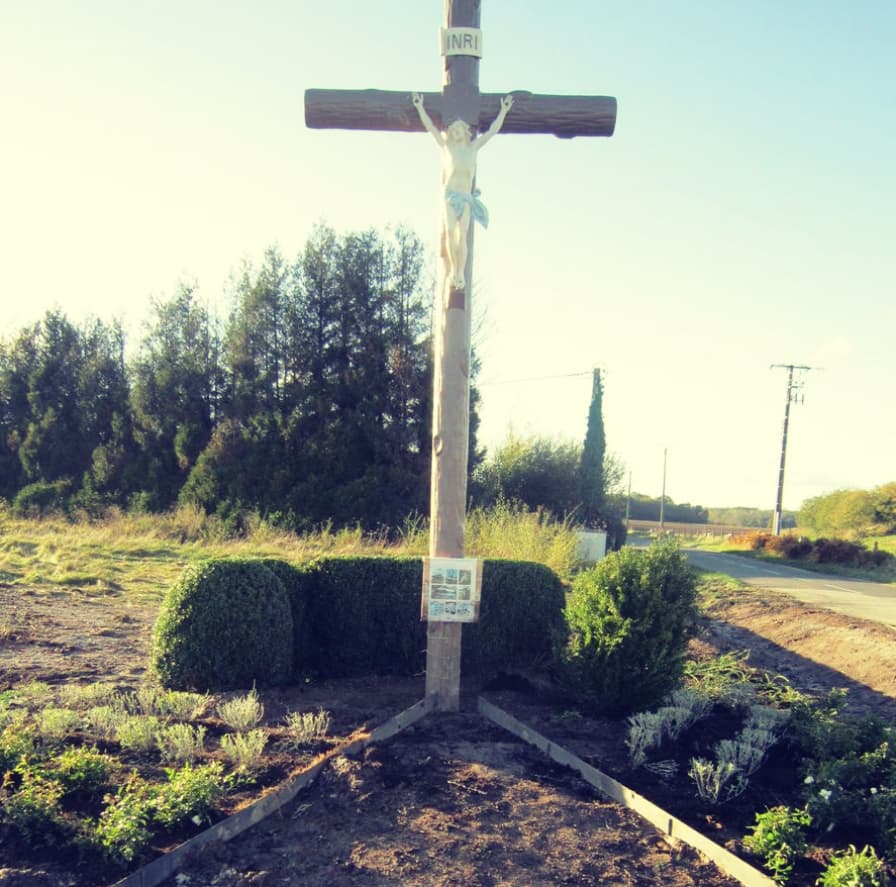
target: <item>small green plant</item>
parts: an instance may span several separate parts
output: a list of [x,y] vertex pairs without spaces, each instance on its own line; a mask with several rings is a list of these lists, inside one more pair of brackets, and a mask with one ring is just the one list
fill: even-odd
[[245,696],[235,697],[218,705],[217,710],[219,717],[229,727],[238,732],[244,732],[256,726],[264,716],[264,707],[258,697],[255,687]]
[[226,791],[226,782],[223,772],[223,765],[218,761],[196,767],[188,764],[177,770],[166,768],[167,783],[159,788],[153,801],[154,811],[154,819],[166,828],[171,828],[190,817],[198,825],[212,808],[214,804]]
[[156,744],[156,736],[159,730],[159,719],[150,715],[130,715],[123,719],[116,727],[115,736],[122,748],[142,753],[152,750]]
[[630,765],[635,769],[647,763],[647,752],[652,748],[659,747],[663,740],[663,719],[661,713],[654,711],[643,711],[629,716],[627,720],[629,725],[626,741],[629,752]]
[[146,848],[152,835],[149,825],[153,814],[153,794],[150,786],[135,773],[120,789],[116,795],[108,795],[104,798],[106,805],[90,834],[90,839],[108,859],[119,864],[126,865],[138,857]]
[[688,775],[694,781],[697,792],[701,799],[714,805],[719,804],[738,796],[747,788],[748,780],[733,762],[720,760],[712,761],[702,758],[692,758],[690,764]]
[[731,740],[722,740],[715,746],[715,754],[719,763],[729,765],[746,780],[758,770],[764,761],[769,747],[762,744],[754,744],[741,738],[741,733],[738,738]]
[[48,684],[41,681],[31,681],[24,684],[17,686],[14,693],[14,699],[32,710],[43,707],[49,704],[53,697],[53,688]]
[[317,713],[289,712],[286,717],[285,724],[289,739],[289,743],[295,747],[300,747],[325,737],[330,727],[331,718],[330,713],[320,709]]
[[20,767],[18,769],[18,784],[16,788],[12,773],[5,774],[0,792],[0,820],[17,831],[26,842],[35,847],[47,846],[59,843],[64,839],[67,829],[60,801],[65,791],[60,783],[47,777],[40,768]]
[[111,705],[121,707],[120,696],[115,685],[110,683],[99,682],[86,685],[72,684],[63,685],[59,691],[59,698],[61,703],[68,707],[79,710],[101,705]]
[[15,715],[0,732],[0,775],[14,768],[22,758],[34,751],[35,741],[33,727],[26,724],[27,714],[23,711],[18,711]]
[[168,716],[178,720],[192,720],[202,716],[205,712],[210,700],[209,694],[184,691],[170,690],[157,692],[154,699],[154,711],[161,716]]
[[135,714],[154,715],[160,713],[157,704],[159,695],[163,692],[160,688],[152,685],[142,685],[133,693],[128,697],[127,706],[129,711]]
[[687,661],[684,670],[684,678],[687,687],[700,693],[711,700],[736,705],[745,699],[753,700],[754,693],[751,683],[752,669],[746,665],[748,651],[723,653],[719,656],[705,659]]
[[76,730],[81,726],[81,718],[79,714],[71,709],[52,707],[46,707],[37,714],[36,721],[37,727],[40,737],[57,743]]
[[744,842],[747,849],[763,858],[765,867],[772,873],[773,879],[779,883],[785,883],[792,872],[795,861],[805,852],[806,844],[805,830],[812,824],[812,816],[804,809],[795,810],[785,806],[776,806],[763,813],[756,814],[755,823],[751,828],[751,833],[745,837]]
[[665,704],[672,707],[685,709],[687,713],[685,728],[689,727],[710,714],[714,704],[714,700],[706,694],[696,689],[682,687],[673,690],[665,700]]
[[206,728],[201,725],[195,727],[189,724],[175,723],[159,729],[156,737],[158,746],[163,759],[178,761],[193,761],[203,753]]
[[222,752],[236,769],[252,772],[260,768],[263,758],[264,749],[267,742],[267,735],[263,729],[255,729],[244,733],[228,734],[221,737],[220,747]]
[[81,793],[91,796],[96,795],[107,783],[116,763],[113,759],[94,748],[80,746],[66,749],[51,761],[52,776],[62,785],[66,795]]
[[834,854],[829,864],[821,876],[815,883],[821,887],[888,887],[889,882],[884,861],[879,859],[873,847],[866,846],[859,852],[853,844],[847,850]]
[[107,740],[114,738],[119,726],[127,717],[127,713],[117,706],[105,704],[92,707],[85,712],[84,719],[91,733],[100,739]]

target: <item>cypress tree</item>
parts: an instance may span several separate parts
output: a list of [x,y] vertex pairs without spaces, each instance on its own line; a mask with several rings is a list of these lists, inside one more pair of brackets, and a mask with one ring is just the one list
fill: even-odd
[[593,387],[586,434],[581,459],[579,475],[583,520],[586,526],[599,526],[604,520],[605,494],[604,460],[606,445],[605,433],[602,412],[602,382],[599,369],[594,369],[593,374]]

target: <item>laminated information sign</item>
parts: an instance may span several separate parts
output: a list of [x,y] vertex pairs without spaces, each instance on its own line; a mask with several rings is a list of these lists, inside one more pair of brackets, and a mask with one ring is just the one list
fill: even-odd
[[421,612],[421,619],[425,621],[460,622],[478,622],[481,591],[481,573],[479,560],[472,558],[437,558],[423,559],[423,590]]

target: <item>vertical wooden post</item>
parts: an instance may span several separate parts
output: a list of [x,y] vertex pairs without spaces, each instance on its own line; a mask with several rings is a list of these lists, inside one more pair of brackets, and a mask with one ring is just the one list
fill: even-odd
[[[462,557],[464,553],[464,528],[466,504],[469,433],[469,405],[473,224],[469,224],[465,289],[452,289],[447,269],[446,242],[442,243],[442,271],[435,340],[432,446],[430,555],[434,557]],[[431,697],[436,710],[459,711],[462,624],[454,622],[429,622],[427,626],[426,696]],[[467,56],[445,56],[443,77],[444,124],[458,118],[476,125],[479,119],[478,58]],[[479,28],[479,0],[446,0],[445,26]]]

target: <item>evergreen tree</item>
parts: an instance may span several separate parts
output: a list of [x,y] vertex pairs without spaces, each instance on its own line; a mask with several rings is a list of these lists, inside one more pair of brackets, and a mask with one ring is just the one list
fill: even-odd
[[61,482],[74,491],[83,485],[95,494],[94,461],[106,462],[102,493],[107,499],[119,494],[105,447],[124,439],[128,413],[128,382],[123,357],[124,336],[120,324],[91,320],[79,329],[58,311],[49,311],[39,323],[22,330],[15,340],[0,347],[0,428],[2,435],[0,462],[4,467],[2,495],[12,496],[25,485]]
[[148,327],[138,358],[134,361],[132,401],[134,432],[140,451],[140,484],[153,508],[165,508],[173,503],[189,471],[208,442],[218,415],[218,406],[222,381],[219,340],[208,310],[197,301],[192,287],[183,286],[169,302],[154,302],[155,319]]
[[606,521],[605,509],[606,503],[606,481],[604,470],[606,443],[602,409],[602,398],[603,390],[600,371],[596,368],[593,372],[593,387],[586,434],[582,454],[579,473],[580,493],[582,508],[582,520],[586,526],[599,526]]
[[224,338],[224,358],[227,379],[224,412],[230,419],[245,420],[257,414],[278,412],[282,406],[288,349],[290,344],[285,329],[285,305],[288,270],[278,250],[271,248],[266,251],[263,265],[257,272],[246,262],[233,294],[234,306]]

